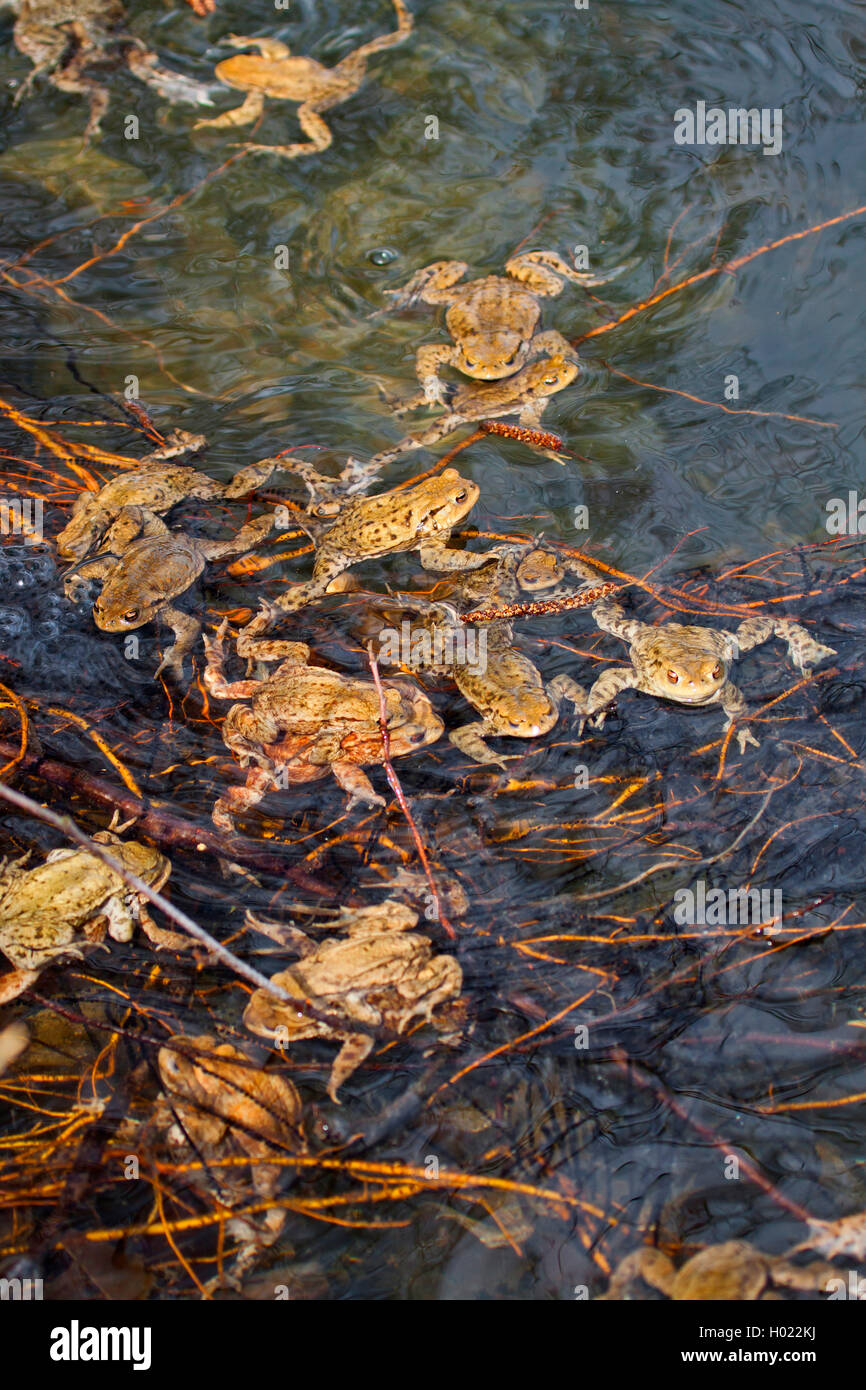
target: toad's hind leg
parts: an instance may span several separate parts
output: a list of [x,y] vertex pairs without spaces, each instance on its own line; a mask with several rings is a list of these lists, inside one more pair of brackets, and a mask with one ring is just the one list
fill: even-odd
[[398,22],[398,29],[387,34],[381,35],[356,49],[334,67],[332,71],[340,77],[356,83],[356,90],[365,76],[367,59],[376,53],[385,50],[402,42],[409,36],[413,27],[413,16],[402,0],[393,0]]
[[386,804],[384,798],[376,792],[362,768],[355,763],[335,761],[329,765],[333,774],[338,783],[349,795],[348,811],[357,803],[382,806]]
[[524,253],[511,258],[506,264],[506,273],[524,284],[536,294],[551,297],[559,294],[563,290],[562,279],[584,286],[604,284],[606,277],[597,276],[590,272],[574,270],[561,256],[554,252],[539,250]]
[[313,105],[305,103],[298,109],[297,116],[302,129],[309,138],[309,143],[300,142],[289,145],[273,145],[245,143],[242,148],[249,153],[260,152],[274,154],[289,159],[322,152],[331,145],[333,137],[330,129],[319,113],[322,104]]
[[233,786],[215,803],[212,813],[212,819],[218,829],[229,832],[235,829],[234,815],[257,805],[269,791],[279,786],[276,779],[263,768],[253,768],[248,771],[245,787]]
[[744,620],[730,637],[735,649],[744,652],[750,650],[775,636],[786,643],[792,664],[807,677],[811,674],[810,667],[836,654],[835,650],[817,642],[804,627],[790,620],[757,617]]
[[197,120],[193,125],[193,129],[199,129],[207,127],[222,128],[234,128],[253,124],[261,116],[264,109],[265,99],[263,94],[258,92],[250,92],[240,106],[231,109],[214,118]]
[[[596,680],[583,702],[575,701],[576,708],[581,717],[579,726],[581,734],[587,720],[593,718],[594,727],[601,728],[607,715],[605,707],[612,702],[621,691],[631,688],[636,688],[638,680],[637,673],[630,667],[608,669]],[[576,686],[575,693],[580,690]]]
[[177,933],[158,926],[150,915],[145,905],[141,904],[138,911],[138,922],[150,942],[158,949],[183,950],[189,948],[192,943],[192,939],[184,933]]

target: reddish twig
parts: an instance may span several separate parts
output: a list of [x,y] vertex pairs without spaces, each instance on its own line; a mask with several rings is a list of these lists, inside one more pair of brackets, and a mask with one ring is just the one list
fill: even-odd
[[387,723],[387,713],[384,693],[372,642],[367,647],[369,664],[379,698],[380,724],[383,748],[383,763],[389,783],[411,831],[426,877],[436,904],[438,919],[446,933],[452,940],[456,939],[456,933],[444,911],[426,852],[413,818],[407,801],[390,759],[390,739]]

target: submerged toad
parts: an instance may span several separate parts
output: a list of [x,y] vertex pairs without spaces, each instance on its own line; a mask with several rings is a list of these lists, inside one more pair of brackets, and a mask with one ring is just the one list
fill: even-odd
[[110,633],[130,632],[151,621],[162,621],[172,629],[176,639],[159,664],[155,677],[168,667],[180,681],[183,676],[183,659],[196,642],[201,626],[197,619],[173,606],[171,600],[185,593],[203,571],[207,561],[245,553],[267,536],[274,523],[272,514],[248,522],[233,538],[222,541],[195,539],[181,532],[171,532],[161,519],[144,507],[124,506],[105,538],[103,549],[92,559],[81,564],[68,577],[64,586],[68,597],[76,597],[83,583],[92,578],[103,579],[103,589],[92,610],[98,628]]
[[[282,1153],[306,1153],[301,1099],[290,1079],[262,1071],[236,1047],[205,1034],[193,1037],[176,1037],[158,1051],[158,1067],[165,1094],[150,1122],[165,1136],[176,1158],[189,1165],[192,1179],[212,1191],[230,1210],[251,1202],[265,1203],[264,1211],[228,1220],[226,1231],[243,1242],[231,1269],[230,1282],[236,1286],[259,1253],[277,1238],[285,1222],[285,1209],[271,1204],[286,1170],[278,1161]],[[230,1163],[233,1158],[248,1158],[249,1166]]]
[[745,1241],[734,1240],[708,1246],[690,1258],[677,1270],[671,1260],[663,1251],[646,1246],[627,1256],[613,1271],[608,1289],[600,1298],[606,1301],[669,1298],[676,1301],[755,1301],[783,1297],[774,1290],[783,1289],[813,1294],[826,1294],[833,1281],[841,1282],[838,1270],[821,1260],[799,1266],[785,1257],[766,1254]]
[[379,37],[353,51],[331,69],[308,57],[292,56],[286,43],[270,38],[263,39],[231,35],[226,42],[237,48],[258,48],[259,56],[247,54],[222,61],[216,66],[216,76],[227,85],[247,93],[243,103],[215,118],[198,121],[194,127],[236,128],[252,124],[262,115],[267,97],[300,103],[297,115],[303,133],[308,137],[306,142],[274,145],[246,143],[243,148],[248,152],[265,152],[291,159],[325,150],[332,144],[332,134],[321,114],[345,101],[359,89],[366,74],[367,61],[372,55],[405,41],[412,29],[412,17],[402,0],[393,0],[398,22],[397,31]]
[[[438,1006],[459,997],[462,986],[462,970],[453,956],[435,955],[429,938],[411,930],[417,923],[417,913],[400,902],[390,899],[379,905],[356,910],[344,909],[334,925],[344,936],[315,943],[295,928],[291,934],[291,945],[302,960],[272,978],[294,998],[305,999],[333,1017],[345,1020],[344,1027],[312,1018],[260,989],[253,992],[244,1015],[244,1025],[256,1034],[273,1039],[280,1048],[300,1039],[325,1038],[343,1043],[331,1071],[328,1094],[336,1104],[338,1090],[372,1051],[376,1027],[401,1034],[416,1017],[448,1029],[454,1025],[433,1015]],[[271,926],[247,912],[247,925],[270,933]],[[360,1032],[353,1024],[365,1025],[369,1031]]]
[[[0,1003],[8,1002],[34,983],[43,969],[58,959],[83,958],[83,947],[103,941],[106,931],[115,941],[130,942],[137,922],[157,948],[183,949],[189,945],[189,937],[159,928],[148,913],[146,897],[130,887],[106,864],[84,849],[61,848],[51,852],[43,864],[27,870],[23,860],[0,863],[0,950],[16,968],[0,978]],[[158,891],[172,872],[170,862],[154,848],[134,841],[121,842],[111,831],[95,833],[93,840],[107,847],[123,866]]]
[[469,266],[459,261],[438,261],[417,272],[401,291],[392,291],[395,309],[421,302],[447,306],[445,321],[454,343],[420,346],[416,358],[416,373],[422,388],[422,402],[445,404],[444,387],[438,372],[446,364],[479,381],[491,381],[513,376],[533,357],[554,356],[576,359],[576,353],[566,339],[554,330],[536,332],[541,314],[539,298],[559,295],[566,280],[586,287],[603,283],[603,278],[571,268],[556,252],[538,250],[516,255],[506,263],[506,277],[490,276],[465,284],[458,284]]
[[[231,787],[214,807],[213,820],[220,829],[232,830],[234,813],[255,805],[272,789],[325,777],[330,771],[349,796],[349,809],[358,801],[370,805],[386,804],[361,769],[384,762],[379,697],[374,683],[307,664],[311,649],[301,642],[248,642],[244,653],[253,658],[282,660],[267,680],[228,681],[223,672],[223,640],[228,624],[224,622],[215,638],[204,637],[208,661],[203,681],[214,698],[251,700],[251,704],[233,704],[223,724],[223,739],[243,767],[249,767],[245,787]],[[403,756],[436,741],[444,728],[426,696],[409,681],[394,680],[382,682],[391,757]]]
[[465,698],[482,717],[449,733],[449,741],[469,757],[482,764],[498,764],[504,768],[508,759],[496,752],[485,741],[487,737],[535,738],[550,731],[558,720],[562,698],[580,707],[586,692],[565,674],[546,684],[534,663],[513,645],[512,625],[503,621],[477,626],[462,623],[455,609],[446,604],[430,604],[420,621],[403,623],[401,632],[389,628],[380,633],[380,659],[397,664],[404,662],[412,669],[450,677]]
[[[629,618],[624,610],[610,599],[603,599],[591,611],[600,628],[629,643],[630,667],[606,669],[593,685],[580,710],[585,719],[594,716],[597,727],[605,721],[604,707],[622,690],[630,688],[690,705],[720,704],[727,718],[725,729],[748,712],[743,694],[729,679],[730,665],[738,656],[775,636],[785,641],[792,664],[808,678],[810,666],[836,654],[834,650],[819,643],[801,626],[788,620],[759,617],[745,619],[734,632],[672,623],[654,627]],[[759,743],[747,729],[739,729],[736,736],[742,754],[749,743],[757,747]]]
[[213,105],[207,88],[178,72],[172,72],[159,67],[157,56],[124,29],[125,11],[121,0],[6,0],[18,13],[12,34],[16,47],[33,61],[34,68],[15,95],[15,105],[30,92],[37,78],[43,75],[60,91],[87,96],[90,112],[85,132],[85,145],[98,131],[109,104],[108,91],[89,72],[92,67],[123,63],[141,80],[154,88],[168,100],[198,104]]
[[171,461],[176,454],[202,447],[205,438],[175,431],[167,445],[141,461],[140,467],[111,479],[97,493],[85,492],[76,500],[70,520],[56,538],[58,553],[64,559],[81,560],[127,506],[139,506],[161,516],[186,498],[232,500],[243,497],[263,485],[282,464],[279,459],[264,459],[240,469],[228,484],[220,483],[193,467]]
[[[489,384],[475,383],[459,385],[449,396],[445,414],[426,429],[414,435],[407,435],[395,445],[375,455],[367,464],[356,464],[357,476],[370,476],[406,452],[435,444],[466,423],[518,414],[520,427],[537,429],[550,398],[572,383],[578,375],[578,364],[559,355],[531,363],[504,381]],[[565,457],[551,450],[541,449],[542,453],[561,463],[565,463]],[[405,404],[404,409],[412,408],[420,402],[417,398]]]
[[241,655],[246,655],[246,644],[268,628],[282,614],[295,611],[325,594],[332,582],[345,570],[363,560],[418,549],[423,567],[442,573],[478,568],[493,556],[508,551],[513,547],[494,547],[482,554],[447,548],[452,530],[471,510],[479,496],[478,485],[460,476],[455,469],[446,469],[437,477],[426,479],[413,487],[392,490],[375,496],[351,498],[327,523],[308,513],[300,515],[299,522],[317,542],[313,576],[309,581],[293,587],[271,603],[263,601],[261,611],[244,629],[237,648]]

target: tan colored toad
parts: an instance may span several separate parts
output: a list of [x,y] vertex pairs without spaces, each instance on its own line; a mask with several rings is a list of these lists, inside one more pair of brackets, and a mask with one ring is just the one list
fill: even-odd
[[[252,994],[244,1015],[244,1023],[253,1033],[272,1039],[281,1048],[301,1039],[322,1037],[343,1043],[331,1071],[328,1093],[336,1104],[338,1090],[372,1051],[376,1027],[401,1034],[416,1017],[439,1025],[434,1012],[441,1004],[457,999],[462,988],[462,970],[453,956],[435,955],[430,939],[411,930],[417,923],[417,914],[402,903],[389,899],[377,906],[354,910],[344,909],[334,926],[345,934],[316,944],[294,929],[291,944],[302,960],[273,977],[274,982],[298,999],[305,999],[324,1012],[345,1020],[345,1026],[331,1025],[300,1012],[260,988]],[[270,933],[270,925],[247,913],[247,925]],[[364,1024],[370,1031],[360,1032],[353,1024]]]
[[537,250],[515,255],[506,264],[506,277],[492,276],[459,285],[469,266],[459,261],[438,261],[417,272],[402,290],[393,292],[395,309],[419,302],[446,306],[445,323],[454,343],[421,346],[416,355],[416,369],[424,402],[444,404],[443,385],[438,372],[446,364],[479,381],[491,381],[515,375],[532,357],[549,356],[576,358],[575,351],[561,334],[553,330],[536,332],[541,314],[539,298],[559,295],[567,281],[584,286],[601,284],[602,278],[571,268],[556,252]]
[[335,517],[324,522],[310,513],[299,515],[299,522],[317,542],[313,576],[308,582],[292,587],[272,603],[263,600],[260,613],[243,629],[237,648],[243,656],[250,640],[256,638],[284,613],[295,611],[323,595],[342,572],[360,561],[417,549],[424,568],[445,573],[477,568],[493,556],[511,550],[511,546],[493,547],[481,554],[447,547],[453,529],[471,510],[479,496],[478,485],[460,476],[455,469],[446,469],[437,477],[426,479],[414,486],[370,496],[354,497],[342,506]]
[[[204,637],[208,661],[203,681],[214,698],[251,701],[231,706],[222,727],[223,739],[242,767],[249,767],[245,787],[232,787],[216,803],[212,816],[219,829],[232,830],[234,814],[257,804],[272,789],[326,777],[330,771],[349,797],[348,809],[356,803],[384,805],[362,768],[384,762],[379,696],[374,683],[321,667],[307,665],[311,649],[302,643],[260,641],[247,643],[246,654],[254,659],[282,661],[266,680],[227,681],[223,671],[223,640],[228,624],[224,622],[215,638]],[[390,680],[382,682],[391,757],[405,756],[437,741],[444,727],[426,696],[410,681]]]
[[[572,383],[578,375],[577,363],[558,356],[531,363],[516,374],[501,382],[462,384],[450,393],[445,414],[425,430],[405,437],[392,447],[378,453],[366,464],[355,463],[357,477],[370,477],[406,452],[433,445],[466,423],[518,414],[520,427],[538,430],[545,409],[551,398]],[[543,446],[539,451],[562,464],[567,457]],[[418,399],[405,404],[404,409],[414,408]]]
[[103,536],[126,506],[140,506],[157,515],[163,515],[186,498],[232,500],[243,497],[264,485],[283,462],[277,459],[264,459],[240,469],[228,484],[220,483],[193,467],[171,461],[175,453],[202,447],[205,438],[176,431],[172,437],[174,448],[161,448],[140,462],[142,466],[111,479],[97,493],[85,492],[76,500],[70,520],[56,538],[58,553],[64,559],[81,560]]
[[[667,622],[655,628],[630,617],[614,600],[602,599],[591,610],[598,627],[629,643],[630,667],[607,669],[594,683],[580,710],[585,719],[595,716],[596,727],[604,723],[604,708],[620,691],[631,688],[685,704],[702,706],[720,703],[727,718],[725,729],[747,714],[747,704],[741,692],[729,679],[730,666],[737,657],[775,636],[786,642],[793,665],[808,677],[810,666],[836,654],[834,650],[819,643],[801,626],[791,621],[759,617],[745,619],[734,632]],[[742,754],[747,744],[759,745],[749,730],[739,729],[736,736]]]
[[[243,1242],[226,1281],[236,1286],[264,1247],[274,1242],[285,1224],[285,1209],[272,1204],[286,1170],[278,1161],[284,1153],[306,1153],[301,1099],[290,1079],[262,1070],[238,1049],[207,1034],[190,1037],[177,1036],[158,1051],[158,1067],[165,1094],[150,1122],[165,1135],[176,1159],[188,1165],[192,1179],[215,1194],[229,1209],[262,1202],[265,1209],[248,1216],[233,1216],[226,1224],[227,1233]],[[250,1163],[238,1166],[225,1161],[243,1157]]]
[[503,621],[476,626],[462,623],[455,609],[447,604],[430,604],[420,620],[402,623],[398,638],[397,629],[385,629],[379,636],[381,660],[397,664],[403,661],[410,669],[449,677],[482,718],[449,732],[449,741],[475,762],[505,766],[509,760],[488,745],[487,737],[536,738],[550,731],[558,721],[562,699],[567,699],[577,706],[584,700],[584,690],[565,674],[546,684],[532,660],[514,646],[511,624]]
[[156,677],[166,668],[182,681],[184,656],[193,648],[201,629],[200,621],[171,604],[173,599],[185,593],[200,575],[208,561],[245,553],[262,540],[274,526],[274,516],[269,514],[247,523],[233,538],[223,541],[197,539],[180,532],[173,532],[146,507],[124,506],[106,536],[102,550],[93,558],[78,565],[65,581],[66,597],[75,598],[89,579],[103,579],[103,588],[93,607],[94,622],[101,630],[111,633],[130,632],[149,622],[163,622],[173,630],[175,640],[156,669]]
[[245,151],[275,154],[291,159],[324,151],[333,142],[331,130],[322,118],[322,113],[345,101],[359,89],[366,74],[367,61],[372,55],[405,41],[413,28],[412,16],[402,0],[393,0],[398,22],[397,31],[379,37],[353,51],[331,69],[308,57],[292,56],[287,45],[279,40],[230,35],[227,42],[238,48],[258,48],[258,56],[247,54],[220,62],[216,69],[216,76],[229,86],[247,93],[243,103],[215,118],[197,122],[195,127],[236,128],[252,124],[262,115],[267,97],[299,103],[298,121],[308,141],[286,145],[244,144]]
[[[0,978],[0,1003],[8,1002],[33,984],[43,970],[55,960],[82,959],[85,946],[101,942],[107,932],[115,941],[130,942],[137,922],[156,948],[184,949],[190,945],[189,937],[159,928],[149,914],[146,897],[128,886],[112,868],[84,849],[61,848],[50,852],[43,864],[27,870],[24,860],[0,863],[0,950],[16,968]],[[111,831],[100,832],[93,836],[126,868],[158,892],[172,872],[169,860],[152,847],[132,841],[121,842]]]

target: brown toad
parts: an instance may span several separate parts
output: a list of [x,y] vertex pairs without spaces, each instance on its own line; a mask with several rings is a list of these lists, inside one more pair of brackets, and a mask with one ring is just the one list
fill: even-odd
[[109,104],[108,91],[88,72],[92,67],[123,63],[139,78],[169,100],[204,105],[213,105],[207,88],[180,73],[159,68],[157,56],[124,29],[126,14],[121,0],[6,0],[18,13],[12,34],[16,47],[33,61],[34,68],[16,94],[15,105],[30,92],[37,78],[43,75],[59,90],[88,97],[90,112],[85,132],[85,145],[98,131]]
[[93,619],[101,630],[113,633],[130,632],[149,622],[162,621],[172,629],[176,639],[159,664],[155,677],[168,667],[181,681],[184,656],[191,650],[202,627],[197,619],[173,606],[171,600],[186,592],[205,568],[207,561],[247,552],[267,535],[274,523],[270,514],[247,523],[233,538],[222,541],[197,539],[180,532],[173,532],[155,515],[144,507],[127,506],[122,509],[105,538],[102,550],[92,559],[82,562],[68,577],[64,586],[68,597],[75,597],[85,582],[93,578],[104,580],[102,590],[93,607]]
[[[223,640],[228,623],[224,622],[215,638],[204,637],[208,661],[203,681],[214,698],[251,700],[251,704],[234,704],[227,713],[222,730],[224,741],[243,767],[249,767],[245,787],[232,787],[216,803],[212,816],[218,828],[232,830],[234,813],[257,804],[272,789],[325,777],[330,771],[349,796],[349,809],[358,801],[370,805],[386,804],[361,769],[384,762],[379,697],[374,683],[307,663],[311,650],[303,643],[272,641],[248,642],[244,653],[252,658],[279,659],[281,663],[266,680],[228,681],[223,672]],[[423,693],[408,680],[382,682],[391,757],[404,756],[437,740],[444,726]]]
[[264,459],[240,469],[228,484],[223,484],[190,466],[173,462],[174,455],[203,447],[204,437],[174,431],[166,445],[145,458],[135,470],[123,473],[110,480],[96,493],[85,492],[76,500],[70,520],[56,538],[58,553],[64,559],[81,560],[116,519],[124,507],[136,505],[161,516],[186,498],[233,500],[244,496],[265,484],[282,463],[277,459]]
[[[82,958],[85,945],[101,942],[107,932],[114,941],[129,942],[137,922],[157,948],[183,949],[189,945],[189,937],[159,928],[148,913],[146,897],[128,885],[111,867],[84,849],[59,848],[49,853],[44,863],[28,870],[24,860],[0,863],[0,950],[16,968],[0,978],[0,1003],[8,1002],[34,983],[43,969],[58,959]],[[154,848],[131,840],[122,843],[111,831],[95,833],[93,840],[106,847],[121,864],[158,892],[172,872],[170,862]]]
[[[345,1021],[345,1027],[315,1019],[259,988],[252,994],[244,1015],[244,1025],[256,1034],[273,1039],[280,1048],[300,1039],[322,1037],[343,1043],[331,1071],[327,1094],[337,1104],[337,1091],[372,1051],[376,1027],[401,1034],[416,1017],[440,1026],[453,1026],[433,1016],[438,1006],[459,997],[462,986],[462,969],[453,957],[436,954],[428,937],[410,930],[417,924],[417,913],[400,902],[390,899],[377,906],[354,910],[344,908],[334,926],[346,933],[339,938],[315,943],[295,928],[283,938],[301,957],[299,962],[273,977],[274,982],[300,1001],[306,999],[320,1010]],[[274,925],[247,913],[247,925],[272,935]],[[353,1024],[365,1025],[370,1031],[360,1032]]]
[[583,286],[599,285],[603,280],[588,272],[574,270],[557,253],[538,249],[513,256],[506,264],[506,277],[491,276],[460,285],[468,264],[457,261],[438,261],[417,272],[401,291],[392,291],[395,309],[418,302],[447,306],[445,321],[454,343],[419,347],[416,357],[416,373],[422,388],[421,400],[429,404],[445,404],[439,370],[446,364],[479,381],[491,381],[515,375],[531,358],[544,355],[576,359],[576,352],[561,334],[553,330],[536,333],[541,313],[539,298],[559,295],[566,280]]
[[[365,464],[353,462],[358,479],[371,476],[406,452],[435,444],[466,423],[518,414],[520,427],[537,429],[550,398],[572,383],[578,375],[578,364],[559,355],[530,364],[502,382],[462,384],[450,392],[445,415],[418,434],[406,436],[392,447],[378,453]],[[542,447],[541,452],[558,462],[565,463],[565,456]],[[402,407],[407,410],[420,402],[417,398]]]
[[[835,650],[820,644],[801,626],[791,621],[760,617],[746,618],[734,632],[670,623],[654,627],[629,618],[624,610],[609,598],[595,604],[591,613],[601,629],[629,643],[630,667],[608,669],[596,680],[580,708],[584,719],[594,716],[597,727],[605,721],[604,708],[620,691],[631,688],[681,703],[702,706],[720,703],[727,718],[725,729],[747,714],[747,704],[741,692],[729,679],[730,664],[739,656],[775,636],[786,642],[793,665],[807,677],[811,674],[808,667],[835,654]],[[748,743],[758,747],[758,742],[748,729],[739,729],[736,734],[741,754]]]
[[332,134],[321,114],[345,101],[359,89],[366,74],[367,61],[372,55],[404,41],[412,30],[413,18],[402,0],[393,0],[398,22],[397,31],[379,37],[353,51],[331,69],[308,57],[292,56],[286,43],[270,38],[262,39],[231,35],[226,42],[237,48],[258,48],[259,56],[246,54],[221,61],[216,68],[216,75],[224,83],[247,93],[243,103],[215,118],[199,121],[194,127],[236,128],[254,123],[262,115],[267,97],[300,103],[297,114],[299,124],[308,141],[286,145],[243,144],[246,151],[269,153],[291,159],[325,150],[332,144]]
[[417,549],[424,568],[444,573],[479,568],[492,556],[509,551],[512,547],[494,547],[482,554],[447,548],[452,529],[467,515],[479,497],[478,485],[460,476],[455,469],[446,469],[437,477],[426,479],[412,487],[398,488],[377,495],[352,498],[340,507],[336,516],[323,521],[311,512],[300,515],[299,522],[317,542],[313,576],[308,582],[292,587],[272,603],[263,601],[261,611],[244,629],[238,643],[239,654],[246,655],[246,644],[268,628],[281,614],[295,611],[325,594],[338,575],[360,561]]
[[734,1240],[707,1247],[688,1259],[678,1270],[663,1251],[645,1246],[627,1256],[612,1273],[608,1289],[600,1298],[605,1301],[654,1299],[660,1296],[677,1301],[754,1301],[781,1298],[776,1289],[787,1289],[803,1293],[826,1294],[834,1281],[841,1280],[839,1271],[822,1260],[799,1266],[784,1256],[768,1256],[745,1241]]
[[[306,1153],[300,1096],[290,1080],[264,1071],[236,1048],[205,1034],[193,1037],[175,1037],[158,1051],[158,1067],[166,1098],[158,1103],[150,1124],[165,1135],[175,1157],[189,1166],[194,1181],[215,1192],[220,1202],[232,1209],[248,1204],[251,1198],[266,1205],[264,1211],[250,1216],[233,1216],[226,1224],[227,1233],[243,1241],[226,1282],[236,1286],[260,1252],[277,1238],[285,1223],[285,1209],[271,1204],[286,1170],[278,1161],[282,1153]],[[248,1158],[249,1166],[230,1163],[233,1158]]]
[[430,604],[418,622],[403,621],[400,629],[384,629],[379,635],[379,659],[394,665],[407,664],[411,670],[449,676],[464,697],[482,717],[479,721],[462,726],[448,734],[450,742],[472,759],[483,764],[498,764],[505,769],[507,759],[493,750],[485,741],[487,737],[535,738],[549,732],[557,722],[563,697],[579,707],[586,692],[565,674],[546,684],[534,663],[513,645],[512,626],[503,621],[476,626],[462,623],[455,609],[447,604]]

